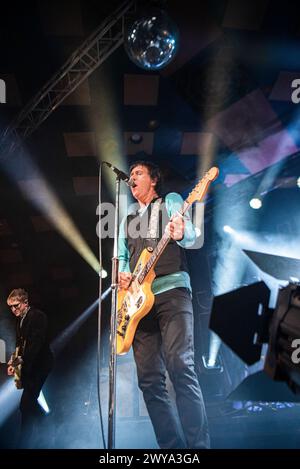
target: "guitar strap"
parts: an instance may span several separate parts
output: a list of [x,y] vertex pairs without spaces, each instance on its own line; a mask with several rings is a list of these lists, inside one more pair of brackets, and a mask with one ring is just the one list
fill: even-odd
[[160,206],[163,198],[159,198],[153,203],[149,222],[148,227],[148,229],[146,237],[147,240],[154,240],[159,238],[159,214]]

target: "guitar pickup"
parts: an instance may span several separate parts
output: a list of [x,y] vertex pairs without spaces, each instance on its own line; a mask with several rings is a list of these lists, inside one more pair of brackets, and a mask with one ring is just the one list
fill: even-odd
[[137,301],[136,303],[136,307],[139,308],[143,302],[143,298],[144,297],[140,296]]

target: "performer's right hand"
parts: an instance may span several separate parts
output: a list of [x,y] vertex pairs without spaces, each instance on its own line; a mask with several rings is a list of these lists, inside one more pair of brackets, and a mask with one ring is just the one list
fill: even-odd
[[120,289],[127,289],[129,286],[132,276],[133,275],[129,272],[119,272],[118,277],[118,285]]
[[7,369],[7,374],[10,376],[14,375],[14,367],[10,365],[9,365]]

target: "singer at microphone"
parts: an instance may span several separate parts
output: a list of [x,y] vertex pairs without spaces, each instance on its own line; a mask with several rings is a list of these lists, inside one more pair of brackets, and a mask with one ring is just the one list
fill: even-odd
[[113,172],[130,187],[135,187],[136,185],[130,178],[127,174],[117,168],[110,163],[108,162],[104,162],[108,167],[112,169]]

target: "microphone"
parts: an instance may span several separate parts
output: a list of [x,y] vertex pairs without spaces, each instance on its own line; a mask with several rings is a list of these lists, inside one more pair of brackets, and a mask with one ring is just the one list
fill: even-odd
[[136,187],[136,185],[130,178],[127,174],[115,167],[110,163],[108,162],[104,162],[108,167],[112,169],[113,172],[130,187]]

